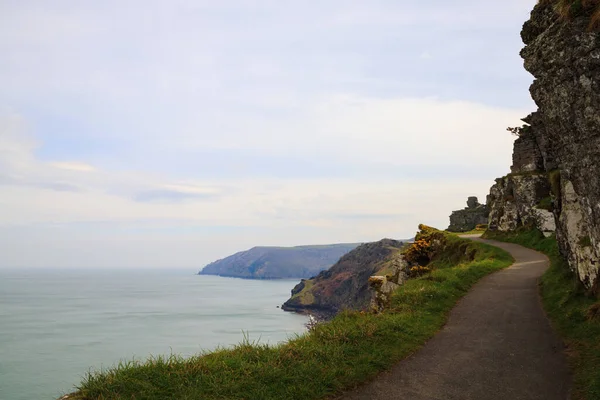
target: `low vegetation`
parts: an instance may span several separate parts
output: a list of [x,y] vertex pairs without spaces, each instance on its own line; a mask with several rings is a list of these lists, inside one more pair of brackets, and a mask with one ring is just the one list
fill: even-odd
[[547,238],[540,232],[536,230],[524,230],[514,234],[486,233],[487,238],[516,243],[539,251],[547,255],[551,261],[551,266],[542,278],[541,283],[541,294],[544,307],[555,328],[562,337],[567,348],[567,355],[574,374],[573,399],[600,399],[600,331],[600,302],[597,298],[588,295],[559,252],[557,242],[554,237]]
[[541,199],[536,206],[536,208],[546,210],[551,212],[553,211],[553,207],[552,198],[549,196],[548,196]]
[[454,234],[459,235],[475,235],[482,234],[488,229],[488,225],[486,224],[477,224],[474,230],[463,232],[454,232]]
[[557,13],[563,18],[568,19],[580,16],[590,16],[590,21],[589,26],[590,30],[595,30],[600,29],[600,0],[540,0],[540,4],[552,4]]
[[222,349],[187,359],[178,357],[154,358],[145,362],[122,363],[113,368],[88,374],[75,394],[69,399],[249,399],[317,399],[334,395],[363,383],[417,350],[444,325],[449,312],[458,300],[483,276],[510,265],[513,260],[509,254],[497,248],[465,240],[453,235],[432,230],[432,238],[444,240],[443,251],[437,253],[427,265],[428,271],[418,278],[409,280],[393,294],[389,308],[381,313],[355,312],[343,312],[328,323],[318,325],[305,335],[299,336],[282,345],[274,347],[248,341],[230,349]]

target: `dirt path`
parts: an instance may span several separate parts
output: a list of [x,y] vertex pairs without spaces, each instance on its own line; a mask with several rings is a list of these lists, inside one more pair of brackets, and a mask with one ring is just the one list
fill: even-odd
[[558,400],[568,399],[569,376],[561,343],[554,333],[542,310],[538,294],[537,280],[548,267],[548,260],[544,255],[517,245],[476,239],[501,248],[511,253],[517,262],[509,268],[485,277],[466,295],[452,311],[447,325],[419,351],[370,383],[340,398],[351,400],[386,400],[390,399],[425,400],[471,399],[476,400],[516,400],[525,399]]

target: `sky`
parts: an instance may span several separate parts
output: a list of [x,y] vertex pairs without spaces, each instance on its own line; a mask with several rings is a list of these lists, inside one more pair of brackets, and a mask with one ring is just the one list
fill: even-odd
[[476,195],[483,202],[495,178],[509,173],[513,136],[505,130],[535,109],[527,90],[533,78],[522,68],[520,30],[536,0],[504,0],[502,7],[477,0],[372,0],[220,0],[121,1],[1,0],[0,5],[0,231],[0,268],[188,268],[194,272],[210,262],[257,245],[284,246],[372,241],[387,237],[401,239],[413,237],[419,222],[446,229],[451,211],[465,207],[467,196]]

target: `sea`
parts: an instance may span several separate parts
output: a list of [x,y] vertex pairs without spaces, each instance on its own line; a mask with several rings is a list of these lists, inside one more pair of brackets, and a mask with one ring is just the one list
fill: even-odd
[[52,400],[72,391],[87,373],[111,367],[122,361],[145,360],[152,356],[176,354],[186,357],[221,347],[228,347],[246,340],[259,343],[278,344],[305,332],[306,317],[277,309],[287,299],[297,280],[249,280],[200,275],[188,270],[111,270],[61,269],[19,270],[0,270],[0,400]]

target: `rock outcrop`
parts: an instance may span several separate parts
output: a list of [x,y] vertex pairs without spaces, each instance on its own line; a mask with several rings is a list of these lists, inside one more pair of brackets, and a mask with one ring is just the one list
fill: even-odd
[[392,293],[410,277],[411,271],[411,265],[402,253],[397,253],[392,259],[389,265],[388,270],[386,275],[374,275],[369,278],[369,288],[371,292],[371,299],[369,308],[374,311],[379,312],[384,310],[391,300]]
[[466,232],[474,230],[479,225],[484,225],[488,223],[489,210],[487,206],[480,204],[477,197],[469,197],[467,201],[467,207],[462,210],[453,211],[450,217],[450,224],[447,231],[454,232]]
[[344,256],[328,270],[322,272],[313,278],[301,281],[292,291],[292,297],[282,305],[282,309],[286,311],[293,311],[313,314],[323,319],[328,319],[341,310],[346,309],[360,310],[368,307],[371,300],[371,293],[369,287],[369,278],[374,275],[380,275],[384,276],[397,273],[396,266],[404,243],[396,240],[384,239],[380,241],[361,245]]
[[[524,120],[528,124],[519,131],[521,137],[515,142],[515,154],[512,174],[497,181],[490,193],[490,225],[502,230],[512,230],[523,224],[535,223],[542,230],[550,231],[554,222],[560,250],[583,284],[592,292],[598,293],[600,261],[600,35],[598,30],[589,30],[594,1],[572,9],[568,20],[555,12],[553,1],[545,0],[536,5],[522,31],[522,38],[526,46],[521,52],[526,68],[536,79],[529,90],[539,109]],[[551,210],[553,218],[539,209]]]
[[520,130],[520,136],[515,142],[513,154],[513,164],[511,168],[511,173],[504,177],[496,179],[496,183],[491,188],[486,201],[490,209],[488,225],[490,229],[506,232],[513,231],[525,226],[534,226],[547,234],[553,233],[556,229],[552,207],[551,190],[548,175],[545,170],[541,153],[533,135],[534,129],[531,125]]
[[334,244],[332,245],[286,247],[255,247],[249,250],[240,252],[207,265],[200,271],[200,275],[213,275],[251,279],[273,279],[296,278],[306,278],[311,277],[330,267],[344,255],[358,246],[358,244]]

